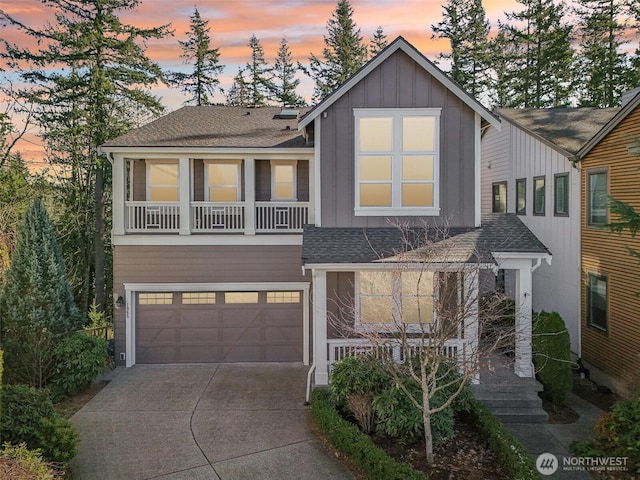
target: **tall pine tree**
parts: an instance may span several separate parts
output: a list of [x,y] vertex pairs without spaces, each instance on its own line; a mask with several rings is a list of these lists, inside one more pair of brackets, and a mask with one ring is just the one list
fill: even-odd
[[274,90],[271,75],[272,70],[265,59],[264,50],[260,41],[255,35],[252,35],[248,45],[251,49],[251,60],[246,65],[246,69],[248,77],[246,84],[248,89],[249,105],[255,107],[266,106],[272,91]]
[[304,106],[306,102],[304,98],[299,95],[296,90],[301,82],[296,76],[298,69],[297,65],[293,61],[291,52],[288,45],[286,37],[282,37],[273,69],[273,86],[274,90],[273,95],[274,99],[282,106]]
[[66,273],[61,251],[55,235],[54,228],[41,202],[36,200],[24,214],[18,232],[18,237],[10,268],[7,272],[7,280],[0,295],[0,341],[5,353],[5,372],[11,381],[38,387],[44,387],[53,374],[54,362],[52,347],[64,336],[81,328],[84,320],[75,304],[71,287],[66,278]]
[[250,105],[250,101],[247,83],[244,77],[244,72],[242,68],[238,68],[238,72],[234,78],[233,82],[227,92],[226,99],[226,104],[232,106],[240,106],[245,107]]
[[368,50],[370,58],[374,57],[384,49],[388,44],[388,40],[386,35],[383,30],[382,26],[378,26],[370,42]]
[[218,77],[225,67],[219,62],[220,57],[219,48],[211,48],[211,42],[209,21],[202,19],[197,7],[190,19],[190,27],[187,40],[178,42],[182,48],[183,52],[181,56],[186,63],[190,64],[194,67],[190,73],[175,72],[170,75],[171,83],[190,96],[186,103],[195,103],[195,105],[207,105],[211,104],[220,82]]
[[314,101],[319,101],[330,93],[357,71],[367,61],[367,49],[362,36],[353,19],[353,10],[348,0],[339,0],[336,8],[327,24],[328,35],[324,35],[324,46],[321,58],[313,54],[309,57],[310,65],[307,73],[315,83],[314,94]]
[[[109,223],[107,201],[110,197],[110,163],[97,147],[107,140],[127,131],[141,110],[157,116],[163,111],[162,103],[147,90],[164,77],[160,67],[146,56],[143,45],[145,41],[164,37],[170,34],[168,27],[142,28],[123,23],[120,16],[136,8],[140,0],[42,0],[43,4],[53,10],[56,20],[40,28],[30,26],[0,9],[0,21],[8,22],[37,43],[27,41],[11,44],[3,42],[0,57],[11,65],[29,87],[22,92],[23,97],[37,106],[33,117],[42,130],[58,171],[73,170],[79,177],[62,175],[60,189],[68,221],[62,223],[62,228],[74,230],[70,235],[79,237],[91,244],[89,257],[65,248],[67,256],[89,264],[81,268],[84,278],[79,281],[85,293],[82,297],[82,308],[88,308],[90,301],[88,290],[93,290],[100,311],[104,308],[110,286],[106,267],[110,249],[106,241]],[[80,177],[81,183],[74,183]]]
[[476,98],[488,93],[490,83],[489,68],[489,43],[488,39],[490,28],[481,0],[450,0],[443,7],[443,20],[436,25],[432,25],[433,37],[449,39],[451,52],[447,54],[440,54],[437,58],[451,61],[450,76],[469,93]]
[[633,74],[627,66],[627,54],[622,51],[626,26],[623,19],[624,7],[623,1],[617,0],[577,0],[578,6],[574,11],[578,18],[581,56],[579,67],[580,79],[580,104],[583,106],[612,107],[620,104],[622,92],[629,86],[628,77]]
[[574,92],[574,71],[575,54],[571,44],[573,27],[563,22],[567,6],[562,2],[556,4],[551,0],[516,0],[524,6],[524,11],[507,13],[507,18],[511,21],[512,25],[501,25],[501,29],[513,48],[511,52],[511,65],[505,79],[514,95],[507,106],[539,108],[563,106],[570,103]]

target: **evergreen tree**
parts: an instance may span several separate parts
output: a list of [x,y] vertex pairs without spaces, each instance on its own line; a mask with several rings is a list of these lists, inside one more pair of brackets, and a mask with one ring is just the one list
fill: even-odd
[[353,10],[348,0],[339,0],[336,8],[327,24],[328,35],[324,35],[324,47],[322,51],[322,59],[313,54],[309,58],[310,64],[307,74],[315,81],[314,96],[314,101],[319,101],[330,93],[343,83],[367,61],[367,48],[360,33],[353,19]]
[[273,97],[283,106],[304,106],[306,102],[303,97],[297,94],[296,90],[300,83],[300,79],[295,78],[298,68],[293,62],[292,55],[285,36],[281,40],[275,63],[273,70],[273,84],[274,88]]
[[211,48],[209,21],[202,19],[197,7],[190,19],[190,28],[187,41],[178,41],[183,51],[182,57],[186,63],[194,65],[191,73],[176,72],[171,74],[171,83],[179,87],[191,97],[186,103],[193,102],[197,105],[208,105],[212,103],[212,98],[220,83],[218,77],[225,67],[219,63],[220,54],[218,48]]
[[382,26],[378,26],[372,38],[368,49],[370,58],[374,57],[384,49],[388,44],[387,37],[382,28]]
[[83,319],[75,304],[71,287],[67,280],[62,254],[55,236],[53,225],[40,201],[35,201],[25,213],[19,228],[17,242],[5,284],[0,296],[0,327],[2,347],[5,351],[5,372],[11,381],[38,387],[44,386],[51,377],[54,369],[52,348],[60,339],[82,327]]
[[[23,46],[34,42],[3,43],[0,55],[17,72],[28,87],[21,95],[35,104],[34,119],[44,133],[44,138],[58,172],[72,171],[75,175],[61,175],[59,189],[64,210],[70,212],[66,218],[73,221],[61,223],[63,228],[74,230],[68,235],[90,242],[90,255],[85,254],[86,245],[75,245],[82,253],[66,249],[67,256],[79,262],[90,262],[80,269],[86,277],[77,282],[95,291],[95,300],[101,311],[106,303],[107,291],[111,291],[106,267],[110,249],[106,241],[109,222],[107,201],[110,197],[110,162],[98,152],[98,146],[107,140],[127,131],[131,127],[132,110],[141,108],[157,116],[164,110],[159,100],[147,91],[163,77],[160,67],[146,57],[142,43],[150,39],[162,38],[170,33],[166,25],[155,28],[141,28],[123,23],[118,15],[136,8],[140,0],[41,0],[44,5],[54,10],[55,21],[40,28],[31,27],[0,9],[0,20],[8,23],[38,42],[32,47]],[[83,298],[83,309],[88,308],[89,298]]]
[[479,98],[482,93],[487,94],[490,85],[489,68],[489,56],[490,46],[488,38],[490,27],[481,0],[449,0],[447,4],[443,6],[443,20],[436,25],[432,25],[433,37],[444,38],[449,40],[451,47],[451,53],[438,55],[438,59],[446,59],[451,61],[450,75],[456,82],[475,98]]
[[265,59],[263,48],[258,38],[252,34],[248,45],[251,49],[251,61],[246,64],[247,73],[249,78],[247,83],[249,102],[249,106],[258,107],[267,105],[270,94],[274,90],[270,75],[272,71]]
[[581,81],[580,90],[580,104],[584,106],[611,107],[619,105],[622,93],[626,89],[628,77],[631,73],[626,65],[627,55],[621,49],[624,43],[623,37],[625,33],[626,25],[622,19],[623,13],[623,2],[618,0],[577,0],[578,6],[574,11],[578,18],[581,54],[581,61],[579,67]]
[[245,107],[250,105],[250,101],[248,87],[244,75],[243,69],[239,67],[238,72],[234,78],[233,82],[227,93],[226,100],[226,104],[232,106],[240,106]]
[[575,54],[571,45],[572,29],[570,25],[563,23],[566,7],[563,2],[556,4],[551,0],[517,0],[524,5],[524,11],[508,13],[506,17],[517,25],[501,25],[502,30],[513,44],[512,61],[506,81],[510,84],[510,88],[514,93],[514,97],[508,106],[539,108],[563,106],[569,104],[574,92],[574,70]]

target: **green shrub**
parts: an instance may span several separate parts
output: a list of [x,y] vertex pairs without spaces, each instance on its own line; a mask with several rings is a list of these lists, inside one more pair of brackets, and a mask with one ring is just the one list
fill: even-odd
[[541,478],[537,471],[533,460],[524,448],[506,429],[500,420],[488,411],[488,409],[478,400],[470,398],[469,403],[470,408],[469,411],[473,423],[496,456],[501,465],[509,474],[509,478],[516,480],[532,480]]
[[317,389],[312,393],[311,414],[316,424],[325,437],[334,447],[350,457],[356,466],[364,471],[370,480],[422,480],[424,477],[410,466],[403,463],[398,463],[373,443],[369,436],[363,433],[354,425],[343,419],[335,408],[329,392]]
[[33,480],[60,480],[64,478],[64,472],[57,469],[50,465],[43,459],[38,451],[29,450],[24,443],[14,446],[7,443],[0,452],[0,478],[10,478],[3,476],[4,469],[11,473],[12,478],[26,478]]
[[58,342],[54,349],[56,361],[55,373],[50,384],[51,391],[56,398],[71,396],[83,390],[104,370],[107,359],[107,342],[104,338],[92,337],[80,331]]
[[575,442],[572,446],[573,452],[581,456],[628,457],[627,466],[633,473],[640,474],[640,389],[633,398],[618,402],[612,407],[611,411],[601,417],[595,425],[593,439],[589,441]]
[[49,461],[65,465],[75,455],[78,441],[78,436],[69,421],[61,417],[56,411],[47,390],[30,387],[23,385],[4,385],[2,392],[2,409],[3,415],[0,427],[0,436],[4,442],[15,444],[25,443],[30,450],[40,449],[44,458]]
[[569,334],[561,317],[557,312],[548,313],[543,311],[537,314],[533,322],[533,358],[538,378],[544,387],[544,395],[557,405],[563,404],[567,393],[572,389],[572,376],[570,356],[570,345]]
[[361,355],[354,357],[347,357],[337,363],[333,366],[330,378],[330,391],[335,402],[339,405],[344,405],[349,394],[356,393],[366,393],[374,397],[386,389],[392,381],[390,375],[385,371],[382,361],[371,355]]

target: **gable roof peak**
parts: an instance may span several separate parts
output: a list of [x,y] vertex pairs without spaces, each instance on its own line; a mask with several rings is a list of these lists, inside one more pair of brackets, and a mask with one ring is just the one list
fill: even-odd
[[359,70],[316,105],[299,120],[298,128],[301,129],[308,125],[326,109],[338,100],[373,70],[389,58],[394,53],[401,50],[469,107],[477,113],[485,120],[499,130],[500,126],[500,120],[477,100],[465,91],[416,48],[402,36],[398,36],[374,57],[362,66]]

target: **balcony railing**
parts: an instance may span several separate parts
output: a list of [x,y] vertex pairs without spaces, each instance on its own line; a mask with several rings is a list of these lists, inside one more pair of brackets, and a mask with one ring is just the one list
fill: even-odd
[[191,205],[191,231],[196,232],[243,232],[245,228],[245,208],[244,203],[240,202],[226,203],[200,202],[193,202]]
[[256,232],[270,232],[279,231],[302,232],[304,225],[308,223],[309,203],[275,202],[256,202],[256,213],[255,217],[256,223]]
[[254,202],[253,215],[249,215],[251,205],[244,202],[190,202],[188,224],[182,225],[184,231],[181,232],[180,204],[176,202],[137,202],[125,202],[125,233],[132,233],[206,233],[300,233],[309,220],[309,202]]
[[180,227],[179,203],[175,202],[127,202],[125,206],[126,211],[125,220],[125,228],[127,232],[178,232]]

